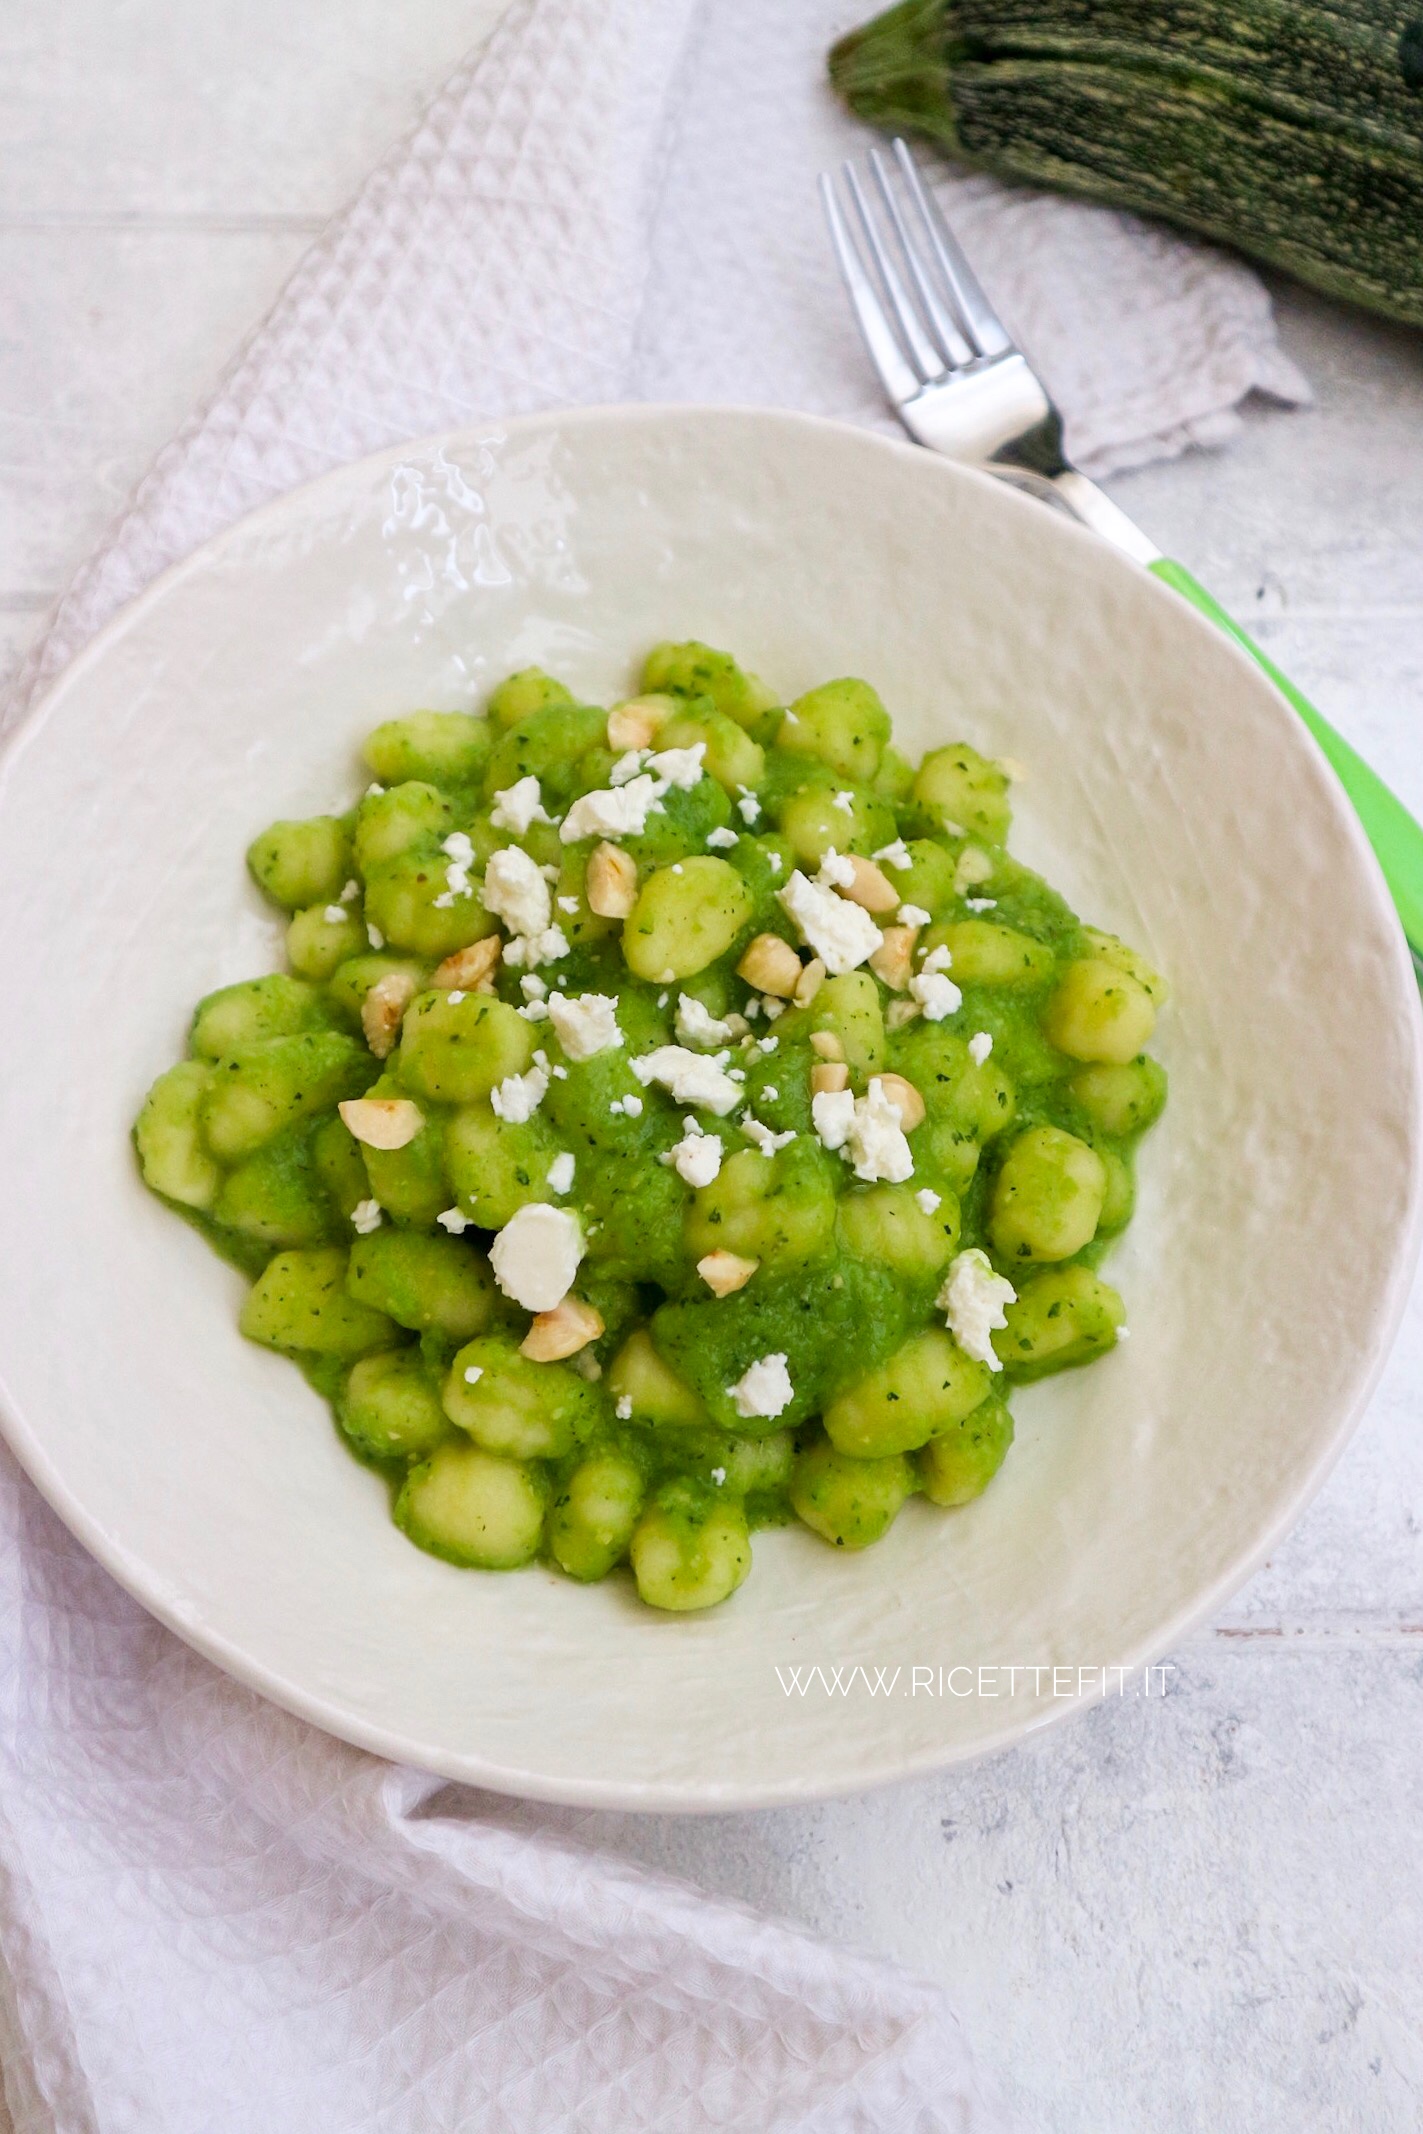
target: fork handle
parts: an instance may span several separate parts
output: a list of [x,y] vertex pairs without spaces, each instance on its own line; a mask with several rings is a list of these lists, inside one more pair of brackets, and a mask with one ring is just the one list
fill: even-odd
[[1399,915],[1417,969],[1423,977],[1423,829],[1355,750],[1337,733],[1198,581],[1182,565],[1161,556],[1147,565],[1151,572],[1190,602],[1245,651],[1267,675],[1305,723],[1334,770],[1352,804],[1378,860]]

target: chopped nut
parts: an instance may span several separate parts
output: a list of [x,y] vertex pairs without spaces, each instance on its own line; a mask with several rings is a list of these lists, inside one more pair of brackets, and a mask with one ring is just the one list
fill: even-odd
[[743,1288],[760,1266],[759,1260],[740,1256],[725,1250],[717,1250],[703,1257],[697,1264],[697,1272],[716,1296],[723,1297]]
[[826,976],[826,967],[822,959],[816,957],[804,966],[793,995],[795,1005],[805,1008],[811,1004]]
[[390,971],[379,979],[369,990],[362,1005],[361,1014],[362,1027],[371,1052],[379,1059],[385,1060],[394,1048],[406,1010],[417,991],[416,980],[408,972]]
[[872,913],[882,913],[895,909],[901,900],[901,895],[876,863],[870,859],[851,855],[848,862],[854,871],[854,880],[841,888],[841,895]]
[[764,932],[751,941],[737,966],[737,974],[750,986],[760,993],[787,998],[793,996],[802,980],[803,968],[795,950],[782,936]]
[[883,1094],[899,1111],[903,1132],[911,1132],[924,1120],[926,1109],[924,1101],[918,1090],[905,1078],[895,1073],[886,1073],[879,1077]]
[[844,1057],[843,1042],[837,1033],[827,1030],[820,1030],[812,1033],[809,1040],[812,1050],[823,1060],[835,1062],[843,1061]]
[[607,722],[607,740],[609,748],[620,753],[649,746],[676,707],[674,699],[660,694],[630,699],[615,707],[609,714]]
[[885,929],[881,945],[869,958],[869,967],[892,991],[902,992],[907,988],[912,968],[912,955],[918,929],[905,926],[892,926]]
[[536,1315],[520,1347],[520,1353],[530,1360],[551,1362],[574,1356],[604,1332],[604,1319],[591,1305],[568,1295],[556,1307]]
[[431,981],[432,987],[438,990],[476,990],[490,982],[502,950],[502,940],[498,933],[492,933],[445,958],[435,970]]
[[339,1104],[338,1111],[345,1125],[356,1140],[378,1150],[395,1150],[407,1146],[421,1131],[425,1123],[423,1113],[411,1099],[366,1098],[345,1101]]
[[921,1005],[916,1001],[903,998],[890,1002],[885,1014],[886,1029],[892,1033],[904,1027],[922,1014]]
[[969,888],[990,880],[995,870],[993,860],[980,849],[972,846],[966,846],[960,855],[957,863],[953,887],[955,895],[963,896]]
[[603,842],[596,847],[588,862],[585,879],[585,893],[590,909],[599,916],[625,919],[633,909],[637,898],[638,872],[636,862],[630,855],[611,843]]
[[841,1092],[847,1088],[849,1083],[849,1067],[842,1061],[821,1060],[811,1069],[810,1086],[812,1095]]

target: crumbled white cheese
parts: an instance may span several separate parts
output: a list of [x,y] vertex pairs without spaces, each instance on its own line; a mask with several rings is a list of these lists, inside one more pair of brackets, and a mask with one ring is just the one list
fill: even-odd
[[472,1385],[478,1383],[484,1374],[483,1367],[476,1365],[466,1366],[463,1372],[463,1377],[465,1382]]
[[885,1092],[879,1076],[872,1079],[866,1096],[857,1099],[851,1090],[818,1092],[812,1099],[812,1118],[818,1136],[826,1150],[841,1150],[853,1164],[856,1176],[868,1182],[882,1179],[900,1183],[913,1175],[913,1159],[903,1130],[901,1110]]
[[575,1214],[542,1201],[521,1207],[497,1235],[490,1249],[490,1263],[502,1293],[533,1313],[553,1310],[566,1296],[576,1276],[585,1250],[580,1226]]
[[378,797],[385,793],[387,787],[377,782],[373,782],[366,788],[365,797]]
[[527,937],[517,936],[506,944],[503,954],[504,964],[511,968],[561,960],[569,954],[569,945],[563,932],[556,924]]
[[630,1117],[640,1117],[644,1107],[642,1098],[634,1094],[629,1094],[621,1098],[610,1100],[608,1108],[610,1113]]
[[727,1393],[739,1415],[745,1418],[773,1418],[782,1413],[792,1400],[794,1391],[787,1368],[787,1355],[783,1352],[774,1352],[758,1359],[750,1365],[736,1384],[727,1388]]
[[463,989],[453,989],[447,995],[447,1004],[456,1005],[463,1001],[467,996]]
[[573,998],[554,993],[546,1003],[553,1027],[568,1057],[575,1062],[584,1061],[605,1050],[621,1048],[625,1039],[616,1019],[616,998],[589,992]]
[[385,943],[383,934],[374,924],[367,923],[367,934],[370,947],[378,951],[384,947]]
[[797,926],[806,942],[832,975],[842,975],[864,963],[881,945],[881,931],[868,911],[810,880],[797,868],[783,889],[777,892],[778,900]]
[[339,903],[332,903],[323,908],[323,918],[326,923],[336,925],[343,924],[349,915],[343,905]]
[[825,1148],[833,1152],[844,1146],[853,1125],[856,1100],[853,1090],[848,1089],[837,1091],[819,1091],[813,1097],[811,1106],[813,1123],[818,1137]]
[[764,1100],[771,1102],[778,1101],[779,1091],[775,1085],[765,1085],[762,1092]]
[[357,1203],[351,1212],[350,1219],[353,1228],[359,1235],[367,1235],[379,1228],[383,1219],[383,1211],[380,1203],[375,1198],[367,1198]]
[[570,916],[577,914],[579,907],[579,899],[574,896],[560,896],[557,900],[558,909],[563,913]]
[[898,839],[873,853],[874,858],[889,865],[899,871],[905,871],[913,865],[912,857],[903,839]]
[[982,897],[976,898],[970,897],[963,899],[967,909],[976,912],[981,912],[996,909],[997,900],[993,898]]
[[511,786],[497,792],[490,819],[493,826],[519,836],[525,835],[533,822],[549,824],[551,819],[545,810],[537,777],[531,773]]
[[779,874],[782,866],[782,855],[778,852],[773,850],[767,854],[769,869],[772,874]]
[[857,1178],[869,1182],[884,1180],[898,1184],[913,1175],[913,1157],[903,1130],[901,1111],[884,1089],[880,1076],[871,1078],[866,1096],[857,1100],[847,1138],[847,1152]]
[[816,881],[819,886],[830,888],[847,888],[853,886],[856,879],[856,870],[852,858],[839,854],[832,845],[823,855]]
[[931,974],[948,970],[952,964],[952,956],[946,945],[941,945],[928,952],[923,958],[922,971]]
[[757,1118],[747,1115],[738,1122],[742,1132],[765,1157],[769,1158],[797,1138],[794,1129],[778,1134]]
[[729,849],[739,842],[739,834],[729,827],[723,826],[714,829],[708,833],[705,841],[708,848],[715,850]]
[[471,1219],[456,1207],[439,1214],[436,1219],[441,1226],[453,1235],[459,1235],[471,1226]]
[[525,940],[542,936],[550,926],[551,904],[549,889],[539,868],[529,856],[518,847],[510,846],[496,850],[487,863],[482,892],[482,901],[486,910],[504,922],[512,934]]
[[744,822],[750,827],[754,827],[760,818],[761,806],[759,799],[751,789],[744,785],[738,785],[738,792],[740,796],[737,806]]
[[526,1000],[541,1000],[547,996],[548,988],[546,981],[535,974],[528,974],[519,979],[520,989]]
[[777,1049],[780,1041],[778,1036],[770,1035],[755,1042],[757,1050],[764,1055],[769,1055]]
[[612,839],[643,833],[650,813],[661,810],[661,795],[666,789],[662,783],[644,773],[633,777],[625,785],[594,790],[577,799],[567,813],[560,829],[561,842],[570,843],[589,837]]
[[651,755],[648,759],[647,770],[671,787],[688,791],[699,782],[703,775],[703,762],[706,752],[706,742],[698,742],[685,748],[668,749]]
[[547,1180],[550,1190],[562,1195],[570,1190],[574,1180],[576,1164],[574,1154],[563,1150],[548,1165]]
[[545,1067],[535,1064],[525,1074],[507,1077],[491,1090],[490,1101],[495,1115],[509,1123],[524,1123],[534,1114],[547,1091],[549,1084],[549,1075]]
[[993,1049],[993,1039],[990,1033],[980,1031],[973,1035],[968,1042],[969,1054],[975,1065],[981,1066],[986,1061]]
[[678,1045],[667,1045],[630,1061],[632,1071],[644,1085],[654,1081],[666,1088],[678,1104],[688,1104],[711,1110],[719,1116],[726,1115],[741,1099],[741,1092],[736,1081],[723,1071],[728,1054],[704,1055]]
[[711,1480],[719,1487],[725,1484],[727,1470],[721,1466],[711,1469]]
[[853,814],[855,803],[855,797],[852,791],[844,790],[836,793],[833,797],[833,805],[838,809],[849,814]]
[[719,1136],[706,1133],[693,1117],[684,1119],[685,1137],[669,1151],[670,1160],[685,1183],[697,1190],[708,1185],[719,1175],[723,1156],[723,1145]]
[[931,1188],[926,1187],[917,1191],[915,1197],[918,1207],[927,1215],[934,1215],[941,1205],[941,1196]]
[[546,1002],[541,1000],[531,1000],[519,1006],[516,1011],[522,1018],[531,1023],[541,1022],[549,1018],[549,1008]]
[[901,925],[918,928],[930,923],[931,915],[929,911],[914,904],[905,902],[900,904],[896,913],[896,922]]
[[714,1017],[702,1002],[687,994],[680,994],[676,1017],[676,1037],[682,1045],[705,1045],[714,1048],[726,1045],[744,1024],[741,1018],[725,1019]]
[[786,1012],[790,1005],[788,1001],[770,995],[761,997],[760,1006],[768,1022],[773,1022]]
[[354,878],[347,881],[340,893],[340,900],[342,904],[348,904],[356,901],[360,895],[360,883]]
[[448,856],[449,864],[445,870],[446,890],[432,900],[437,908],[451,908],[457,899],[470,897],[475,893],[468,874],[474,860],[473,846],[467,832],[452,832],[442,843],[441,849]]
[[620,1420],[630,1420],[633,1414],[633,1402],[628,1394],[618,1396],[615,1405],[615,1415]]
[[925,1018],[931,1022],[940,1021],[957,1010],[962,1004],[962,993],[958,986],[940,971],[927,971],[910,979],[909,991],[922,1008]]
[[991,1333],[1006,1326],[1005,1306],[1016,1301],[1014,1285],[994,1272],[985,1252],[975,1248],[959,1253],[950,1265],[948,1276],[937,1298],[938,1307],[945,1312],[949,1329],[963,1352],[995,1372],[1003,1368],[992,1346]]
[[639,774],[651,752],[644,748],[633,748],[621,755],[609,771],[609,784],[613,787],[621,787]]

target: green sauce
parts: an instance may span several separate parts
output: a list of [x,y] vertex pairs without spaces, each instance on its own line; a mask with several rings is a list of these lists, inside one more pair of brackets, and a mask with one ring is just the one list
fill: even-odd
[[747,1575],[751,1531],[799,1518],[836,1548],[879,1540],[911,1493],[950,1509],[983,1493],[1012,1445],[1011,1385],[1096,1359],[1116,1344],[1125,1308],[1096,1270],[1133,1211],[1133,1150],[1164,1104],[1166,1078],[1145,1051],[1166,986],[1135,950],[1090,928],[1008,851],[1009,777],[964,743],[909,764],[891,747],[889,715],[864,681],[830,682],[787,707],[725,652],[669,643],[644,663],[642,696],[606,712],[531,669],[496,689],[486,715],[418,713],[376,729],[364,754],[378,781],[347,817],[272,824],[247,855],[262,892],[289,914],[289,971],[224,989],[198,1005],[187,1058],[155,1083],[134,1130],[145,1180],[253,1281],[241,1328],[294,1360],[329,1404],[354,1454],[390,1479],[395,1519],[417,1544],[460,1565],[508,1569],[540,1555],[585,1582],[629,1563],[643,1599],[671,1610],[715,1605]]

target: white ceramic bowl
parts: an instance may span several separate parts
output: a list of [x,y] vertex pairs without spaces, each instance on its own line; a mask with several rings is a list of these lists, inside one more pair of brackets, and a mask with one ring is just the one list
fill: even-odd
[[[1419,1196],[1418,1000],[1375,866],[1322,758],[1255,668],[1169,592],[1051,513],[912,447],[784,413],[627,409],[538,419],[408,447],[337,473],[250,518],[149,589],[70,669],[5,760],[0,815],[9,1033],[0,1104],[6,1202],[0,1287],[0,1398],[11,1445],[70,1528],[131,1592],[203,1653],[293,1710],[371,1749],[516,1794],[621,1807],[710,1810],[860,1788],[1000,1746],[1094,1695],[1100,1669],[1146,1662],[1219,1603],[1293,1520],[1348,1436],[1383,1358],[1414,1262]],[[730,1604],[698,1619],[643,1610],[620,1578],[585,1590],[540,1567],[509,1576],[462,1573],[415,1551],[390,1524],[383,1486],[348,1457],[298,1373],[237,1335],[241,1282],[138,1184],[127,1131],[149,1079],[181,1051],[190,1006],[211,987],[271,968],[280,932],[243,877],[242,849],[269,818],[345,806],[357,788],[356,741],[374,722],[416,706],[466,706],[506,670],[540,661],[592,696],[624,691],[651,640],[695,635],[729,647],[788,694],[847,671],[876,683],[909,750],[961,736],[1026,764],[1013,845],[1095,920],[1137,941],[1175,984],[1158,1048],[1173,1077],[1170,1109],[1143,1151],[1139,1216],[1109,1270],[1128,1300],[1132,1341],[1100,1365],[1016,1395],[1018,1442],[987,1495],[952,1515],[912,1502],[881,1546],[847,1559],[800,1529],[758,1537],[753,1575]],[[787,1691],[790,1668],[902,1670],[888,1694]]]

